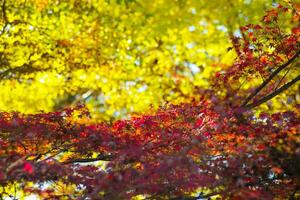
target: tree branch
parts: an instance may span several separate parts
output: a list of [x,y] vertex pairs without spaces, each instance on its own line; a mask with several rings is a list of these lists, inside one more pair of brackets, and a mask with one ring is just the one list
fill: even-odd
[[3,34],[9,22],[6,14],[6,0],[2,0],[2,6],[1,7],[2,11],[2,15],[4,22],[4,24],[2,28],[1,34]]
[[10,68],[4,71],[1,71],[0,74],[0,82],[3,79],[8,78],[10,74],[14,75],[27,74],[35,72],[46,71],[50,69],[51,68],[40,69],[32,67],[32,63],[28,64],[25,64],[22,66],[14,68]]
[[298,50],[295,55],[291,58],[285,63],[283,64],[274,71],[260,86],[256,88],[256,89],[253,93],[248,96],[242,104],[241,107],[245,107],[245,105],[248,109],[249,107],[250,106],[246,106],[249,102],[254,97],[271,81],[278,73],[291,64],[300,54],[300,50]]
[[202,199],[206,199],[220,194],[220,192],[214,192],[206,194],[201,194],[197,196],[183,196],[171,198],[170,200],[193,200]]
[[267,102],[268,101],[279,94],[287,89],[295,83],[300,80],[300,76],[299,74],[296,78],[289,82],[284,85],[271,93],[268,95],[253,103],[246,106],[246,108],[251,109],[262,104],[263,103]]
[[98,161],[110,161],[115,157],[108,155],[99,155],[98,157],[94,158],[85,158],[71,159],[64,162],[62,162],[62,164],[66,164],[81,163],[95,162]]

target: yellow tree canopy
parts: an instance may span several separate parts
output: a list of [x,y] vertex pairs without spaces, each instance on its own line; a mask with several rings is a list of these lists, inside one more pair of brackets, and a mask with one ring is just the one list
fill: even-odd
[[197,99],[197,86],[204,87],[208,85],[207,78],[211,73],[219,70],[222,66],[232,64],[236,52],[226,50],[232,45],[230,38],[241,35],[240,27],[246,24],[258,22],[266,9],[272,6],[272,0],[230,0],[210,1],[188,0],[158,0],[154,1],[142,0],[29,0],[1,0],[0,69],[1,86],[0,95],[0,109],[6,111],[18,111],[26,113],[34,113],[59,109],[67,105],[83,102],[87,104],[95,119],[110,120],[123,117],[130,113],[140,113],[151,106],[155,108],[167,102],[177,103],[189,100],[191,96]]

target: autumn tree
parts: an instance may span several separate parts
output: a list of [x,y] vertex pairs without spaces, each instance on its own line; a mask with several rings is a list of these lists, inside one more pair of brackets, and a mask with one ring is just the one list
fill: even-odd
[[[16,89],[15,97],[20,100],[2,106],[7,112],[1,112],[0,123],[0,186],[1,198],[36,195],[43,199],[195,199],[201,198],[242,199],[298,199],[300,194],[299,92],[300,16],[300,5],[295,2],[269,5],[267,1],[222,1],[215,3],[192,1],[159,1],[154,5],[144,1],[32,1],[24,2],[3,0],[2,5],[3,28],[1,34],[2,45],[1,76],[5,95],[12,88]],[[43,89],[42,82],[47,82],[46,87],[53,86],[45,94],[51,94],[47,103],[30,107],[30,98],[41,97],[28,95],[22,102],[24,95],[19,93],[30,87],[33,92]],[[103,105],[111,104],[120,117],[130,111],[132,117],[110,123],[99,121],[104,119],[111,120],[116,116],[106,106],[102,116],[93,110],[101,100]],[[80,105],[50,112],[31,113],[41,106],[43,110],[59,108],[77,102],[86,101],[88,106]],[[263,8],[262,3],[269,8],[258,23],[256,14]],[[24,113],[12,112],[10,106],[20,104],[16,109]],[[139,101],[143,101],[142,106],[129,109]],[[144,98],[136,94],[140,90]],[[133,114],[142,111],[149,114]],[[228,37],[223,43],[219,39]],[[153,102],[153,108],[146,109]],[[156,109],[162,103],[169,103]],[[161,20],[168,17],[172,20]]]

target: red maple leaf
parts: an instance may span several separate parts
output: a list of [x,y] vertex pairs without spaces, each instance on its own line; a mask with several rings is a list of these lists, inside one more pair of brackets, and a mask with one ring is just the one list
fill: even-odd
[[33,172],[33,167],[29,162],[25,162],[23,166],[23,171],[29,174],[32,174]]

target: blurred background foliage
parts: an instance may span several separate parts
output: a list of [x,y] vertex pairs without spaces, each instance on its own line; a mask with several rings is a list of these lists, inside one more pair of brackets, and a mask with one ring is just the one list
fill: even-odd
[[154,109],[169,102],[176,104],[198,98],[197,94],[199,87],[209,87],[208,77],[225,66],[231,64],[236,56],[234,50],[228,51],[232,44],[230,38],[241,35],[240,27],[246,24],[258,22],[267,10],[275,3],[270,0],[226,0],[210,1],[188,0],[157,0],[153,1],[145,0],[1,0],[0,43],[0,110],[7,111],[19,111],[25,113],[33,113],[56,110],[80,102],[85,103],[90,110],[95,120],[112,120],[125,117],[131,114],[145,112],[150,107]]

